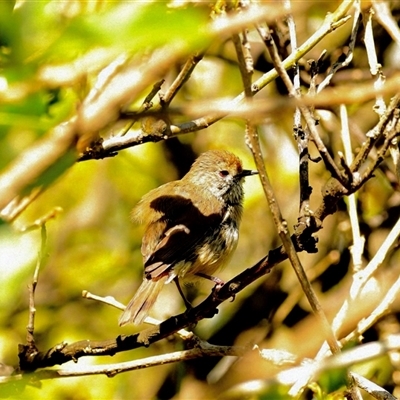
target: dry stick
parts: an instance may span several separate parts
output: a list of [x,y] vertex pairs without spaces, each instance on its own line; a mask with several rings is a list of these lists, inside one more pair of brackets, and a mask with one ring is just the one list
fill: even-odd
[[[362,256],[364,249],[365,238],[360,233],[356,201],[356,192],[347,197],[351,227],[352,228],[353,244],[350,249],[353,261],[353,272],[356,272],[360,270],[362,266]],[[351,166],[353,162],[353,156],[349,128],[347,110],[345,105],[340,105],[341,125],[342,127],[341,132],[341,136],[344,147],[346,164]]]
[[10,224],[27,208],[29,204],[31,204],[44,190],[44,186],[33,189],[29,195],[22,197],[19,195],[10,201],[10,203],[2,210],[0,210],[0,218]]
[[397,400],[397,398],[391,394],[391,393],[362,376],[354,372],[353,371],[352,375],[355,382],[358,387],[364,390],[373,397],[379,400]]
[[[261,183],[271,211],[275,225],[289,259],[296,271],[304,271],[300,265],[301,264],[287,228],[287,223],[283,218],[264,164],[259,138],[256,126],[248,120],[246,122],[246,143],[253,155],[260,177]],[[238,35],[233,35],[233,41],[237,55],[245,93],[248,100],[250,102],[253,94],[251,85],[252,67],[250,69],[249,56],[246,38],[246,34],[243,34],[244,39],[243,48]],[[308,288],[305,288],[306,295]]]
[[35,305],[35,291],[37,286],[40,268],[42,267],[45,259],[46,254],[47,232],[45,223],[42,223],[41,228],[41,247],[39,252],[37,261],[34,273],[32,282],[29,286],[29,316],[28,320],[26,341],[27,343],[25,351],[30,354],[36,354],[38,351],[35,344],[34,333],[34,327],[36,310]]
[[[103,297],[93,294],[86,290],[82,290],[82,297],[91,300],[97,301],[111,306],[123,311],[126,309],[126,306],[115,299],[114,297],[110,296]],[[198,342],[200,339],[195,336],[193,332],[190,332],[184,329],[182,329],[176,332],[183,340],[194,340],[196,337]],[[143,322],[154,326],[159,324],[163,321],[161,321],[149,316],[148,315]]]
[[[367,181],[372,177],[375,170],[378,166],[384,159],[387,152],[391,145],[393,140],[400,135],[400,107],[400,96],[396,96],[397,98],[397,107],[393,112],[393,116],[390,129],[391,132],[387,132],[384,142],[377,154],[377,156],[375,160],[363,174],[361,178],[354,184],[353,190],[357,190]],[[388,124],[385,128],[389,128]]]
[[22,233],[31,232],[29,231],[35,230],[42,227],[46,222],[52,219],[54,219],[60,214],[64,211],[63,210],[60,206],[56,206],[46,214],[43,216],[34,221],[32,224],[24,226],[18,230]]
[[[246,100],[250,100],[253,96],[252,85],[252,79],[253,69],[250,65],[248,59],[249,55],[245,56],[245,50],[242,45],[240,36],[237,34],[232,35],[232,39],[235,49],[237,56],[239,69],[242,78]],[[246,36],[243,34],[244,40],[246,40]]]
[[322,325],[333,353],[340,352],[340,347],[333,334],[328,321],[316,296],[302,266],[288,230],[286,221],[283,218],[275,197],[274,192],[264,165],[258,135],[256,129],[248,123],[246,134],[246,139],[248,146],[252,152],[257,168],[259,172],[261,181],[277,230],[289,259],[301,284],[303,290],[309,302],[314,313],[318,318]]
[[153,135],[155,134],[165,139],[171,136],[170,121],[167,114],[169,105],[177,93],[188,79],[196,66],[201,60],[203,56],[201,55],[193,55],[188,59],[180,72],[170,87],[165,94],[160,93],[159,100],[159,104],[155,107],[155,111],[161,111],[161,115],[158,117],[152,117],[142,118],[141,123],[141,129],[143,134],[148,135]]
[[[299,225],[303,225],[303,229],[309,226],[310,210],[309,206],[312,189],[309,183],[309,134],[307,129],[303,129],[301,125],[301,114],[300,109],[296,106],[293,119],[293,125],[294,135],[297,142],[299,157],[299,179],[300,193],[298,226],[294,229],[298,230]],[[291,13],[291,4],[290,0],[285,0],[284,5],[289,13],[286,17],[289,30],[289,34],[291,47],[291,52],[294,53],[297,49],[297,42],[296,27],[294,19]],[[294,73],[293,82],[294,90],[300,94],[300,76],[298,63],[296,63],[293,69]]]
[[[332,343],[332,348],[339,352],[339,346],[332,334],[328,322],[314,293],[302,267],[296,250],[292,241],[287,227],[287,223],[283,218],[265,167],[261,150],[257,129],[254,124],[247,121],[246,128],[246,142],[253,155],[254,160],[260,175],[260,180],[272,214],[275,225],[289,259],[294,268],[297,275],[314,312],[319,318],[323,326],[327,333],[328,340]],[[250,99],[252,92],[250,86],[251,74],[246,71],[245,67],[245,62],[238,37],[234,37],[234,42],[239,62],[240,71],[244,85],[246,96]]]
[[[367,11],[369,15],[364,15],[365,22],[364,20],[365,29],[364,42],[371,74],[374,78],[376,75],[376,79],[374,83],[374,88],[379,91],[383,87],[385,83],[386,79],[382,72],[382,65],[378,61],[378,57],[376,51],[375,43],[374,39],[372,23],[372,19],[374,12],[372,8]],[[375,103],[373,109],[380,117],[384,113],[386,109],[386,105],[382,95],[377,95]]]
[[184,84],[190,77],[192,73],[197,65],[203,58],[203,54],[199,53],[191,56],[186,62],[175,80],[165,94],[161,97],[160,102],[162,107],[168,107],[171,102],[175,96]]
[[[137,112],[130,113],[132,121],[125,127],[120,134],[112,137],[123,137],[128,133],[135,123],[137,119],[140,119],[143,113],[145,113],[153,107],[152,101],[155,96],[161,89],[161,87],[165,80],[161,79],[153,85],[152,89],[150,92],[145,98],[142,104]],[[110,156],[116,155],[118,153],[110,153]],[[121,110],[121,114],[125,113]]]
[[[164,79],[161,79],[154,84],[151,90],[144,100],[138,111],[134,113],[130,113],[131,117],[136,116],[134,115],[144,113],[147,111],[152,108],[153,104],[152,105],[152,100],[161,89],[161,87],[165,81]],[[123,114],[123,110],[121,113]]]
[[161,79],[153,85],[153,87],[149,94],[147,95],[142,104],[141,109],[146,110],[150,109],[152,105],[151,103],[156,94],[161,90],[161,86],[162,86],[165,80],[163,79]]
[[393,116],[393,114],[400,104],[400,95],[398,94],[392,98],[390,103],[385,112],[380,118],[376,126],[372,129],[366,134],[367,138],[362,147],[356,156],[350,168],[353,172],[358,171],[362,163],[364,163],[371,151],[376,141],[385,129],[387,125]]
[[391,12],[388,2],[380,0],[372,0],[372,6],[375,12],[376,18],[382,27],[386,28],[385,29],[397,44],[397,46],[400,46],[400,30],[396,20]]
[[[354,365],[386,355],[389,352],[400,348],[400,335],[391,335],[386,340],[378,342],[372,342],[350,349],[346,350],[341,353],[319,361],[310,360],[302,365],[288,369],[277,374],[277,379],[279,383],[287,385],[295,383],[298,380],[302,380],[304,376],[312,376],[315,381],[324,372],[351,367]],[[361,388],[365,390],[379,400],[396,400],[394,396],[381,387],[355,373],[352,373],[355,383]]]
[[366,267],[362,270],[358,272],[357,277],[354,281],[351,291],[352,298],[355,298],[359,294],[361,290],[383,262],[386,257],[388,252],[398,238],[400,234],[400,217],[394,226],[387,236],[384,241],[375,255]]
[[[361,335],[368,329],[372,327],[382,316],[386,314],[389,309],[390,305],[399,297],[400,293],[400,276],[387,292],[382,300],[379,304],[374,310],[368,317],[361,320],[358,324],[356,328],[343,339],[341,341],[344,345],[350,342],[350,341],[359,340]],[[400,232],[397,233],[400,235]]]
[[354,5],[355,11],[353,19],[353,24],[352,31],[349,44],[349,49],[346,56],[345,60],[342,62],[335,62],[325,79],[318,85],[317,93],[320,93],[324,88],[328,86],[335,73],[340,69],[345,67],[349,65],[353,58],[353,54],[360,22],[360,15],[361,13],[359,1],[356,1]]
[[131,128],[137,119],[142,119],[142,134],[147,135],[156,135],[167,138],[171,136],[169,121],[167,114],[167,109],[175,96],[184,84],[190,77],[194,69],[204,56],[200,54],[191,56],[186,62],[179,74],[165,94],[160,93],[159,98],[160,98],[159,102],[160,104],[147,115],[145,114],[154,106],[151,101],[158,91],[159,92],[164,81],[163,79],[156,83],[150,93],[145,99],[142,105],[138,111],[120,111],[120,119],[133,119],[126,132]]

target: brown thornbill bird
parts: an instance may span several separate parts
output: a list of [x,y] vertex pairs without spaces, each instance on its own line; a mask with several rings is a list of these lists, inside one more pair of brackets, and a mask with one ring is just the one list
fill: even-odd
[[144,275],[143,282],[119,319],[120,327],[129,323],[140,324],[145,319],[164,285],[174,281],[188,308],[191,304],[185,299],[179,283],[180,278],[190,279],[201,277],[209,279],[218,284],[223,284],[220,280],[212,275],[227,262],[237,246],[239,226],[242,214],[243,192],[243,181],[246,176],[257,174],[257,171],[243,169],[241,160],[231,152],[220,150],[211,150],[200,155],[189,171],[182,179],[167,183],[147,193],[132,211],[133,220],[142,223],[146,226],[141,248],[144,266]]

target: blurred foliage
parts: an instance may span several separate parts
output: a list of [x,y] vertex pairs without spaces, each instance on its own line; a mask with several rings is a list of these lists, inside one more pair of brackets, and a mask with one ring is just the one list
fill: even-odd
[[[43,352],[58,343],[90,339],[102,340],[137,331],[136,327],[117,327],[119,311],[81,297],[82,289],[126,303],[142,280],[141,239],[143,228],[129,223],[130,210],[146,192],[163,183],[181,177],[198,154],[211,148],[227,148],[241,157],[246,167],[254,168],[253,162],[244,142],[244,122],[238,118],[225,118],[207,129],[155,144],[147,144],[122,151],[114,158],[74,163],[75,153],[68,152],[40,180],[47,188],[13,224],[0,223],[0,363],[17,366],[17,343],[24,343],[28,318],[28,293],[41,243],[39,230],[19,231],[58,206],[64,211],[48,222],[47,263],[40,273],[36,296],[35,339]],[[140,65],[145,65],[150,54],[166,45],[180,44],[188,55],[207,48],[206,54],[172,103],[178,107],[191,102],[237,96],[243,89],[232,43],[225,38],[210,39],[208,29],[213,5],[207,2],[38,1],[0,1],[0,174],[57,125],[75,116],[77,109],[94,85],[101,70],[122,53],[126,53]],[[0,389],[0,397],[72,400],[88,399],[213,398],[288,399],[288,388],[271,381],[281,369],[251,354],[234,361],[204,359],[134,371],[108,379],[104,376],[47,380],[38,383],[27,379]],[[193,329],[201,338],[220,345],[247,345],[256,343],[262,348],[286,349],[301,359],[314,357],[324,339],[288,262],[274,268],[269,275],[246,288],[234,301],[222,304],[218,316],[201,322]],[[299,254],[328,318],[332,319],[346,298],[351,280],[351,228],[345,202],[341,202],[337,213],[326,220],[319,234],[318,254]],[[283,108],[263,117],[260,132],[266,166],[275,189],[277,199],[290,229],[298,222],[298,155],[292,132],[293,110]],[[366,239],[365,262],[370,260],[398,218],[400,201],[393,163],[388,159],[357,195],[361,230]],[[239,246],[231,263],[218,277],[227,280],[255,263],[280,243],[258,179],[249,179],[245,185],[246,199]],[[356,306],[346,322],[341,337],[353,330],[359,321],[369,315],[399,273],[399,251],[395,248],[382,266],[381,277],[367,299]],[[307,88],[307,60],[318,58],[323,48],[328,50],[324,67],[320,72],[322,77],[348,44],[351,26],[347,24],[331,33],[300,62],[302,83]],[[303,43],[322,23],[326,13],[334,11],[338,3],[310,1],[295,15],[299,43]],[[181,350],[182,342],[176,337],[105,360],[87,356],[79,359],[79,365],[118,362]],[[370,361],[364,369],[365,376],[399,395],[398,365],[386,358]],[[370,103],[349,106],[354,149],[358,148],[378,119]],[[327,372],[307,390],[305,397],[320,399],[338,398],[337,393],[343,393],[343,372]],[[319,133],[335,158],[342,146],[339,136],[338,110],[333,107],[320,114]],[[353,63],[333,77],[333,86],[354,80],[352,72],[371,80],[361,35],[357,41]],[[388,314],[364,334],[365,342],[377,340],[400,330],[399,319],[400,303],[397,299]],[[380,43],[378,56],[388,76],[399,67],[393,52],[394,42],[379,24],[375,23],[376,43]],[[164,318],[184,310],[174,285],[168,285],[152,313],[155,317]],[[310,179],[313,190],[310,208],[315,209],[321,201],[320,190],[329,176],[322,163],[310,163]],[[272,68],[262,42],[251,32],[249,36],[255,65],[255,79]],[[279,80],[258,94],[259,99],[277,99],[286,92]],[[209,294],[212,286],[206,281],[188,290],[196,305]],[[186,59],[169,67],[163,88],[169,88]],[[271,27],[284,44],[279,51],[287,51],[287,33],[281,20]],[[242,385],[258,380],[268,383],[251,391],[245,390]],[[220,13],[228,2],[219,2],[213,13]],[[398,5],[392,3],[392,13],[398,19]],[[144,98],[134,98],[131,104],[141,104]],[[311,146],[311,156],[318,156],[316,149]]]

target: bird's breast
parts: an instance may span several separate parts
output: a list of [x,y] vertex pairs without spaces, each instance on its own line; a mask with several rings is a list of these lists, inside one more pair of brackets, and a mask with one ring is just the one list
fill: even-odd
[[185,263],[177,274],[182,277],[186,275],[194,275],[199,272],[204,274],[211,275],[216,271],[226,265],[231,257],[237,246],[239,236],[238,227],[235,221],[228,219],[226,221],[213,230],[208,232],[201,244],[200,242],[195,251],[195,256],[191,263]]

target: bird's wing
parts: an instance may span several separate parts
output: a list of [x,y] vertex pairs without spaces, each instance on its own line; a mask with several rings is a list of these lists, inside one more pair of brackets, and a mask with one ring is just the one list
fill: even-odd
[[192,201],[180,195],[172,195],[167,196],[160,196],[152,201],[149,206],[153,208],[162,217],[155,221],[149,224],[144,235],[142,243],[142,252],[144,260],[145,271],[145,275],[149,278],[156,280],[169,273],[171,268],[176,264],[183,261],[189,262],[194,260],[197,257],[196,250],[222,220],[221,216],[216,214],[205,215],[194,205]]

